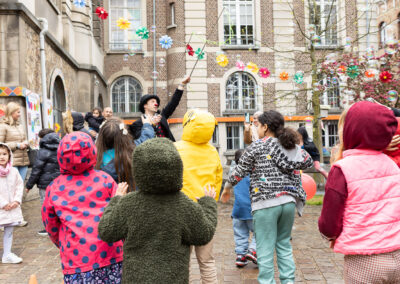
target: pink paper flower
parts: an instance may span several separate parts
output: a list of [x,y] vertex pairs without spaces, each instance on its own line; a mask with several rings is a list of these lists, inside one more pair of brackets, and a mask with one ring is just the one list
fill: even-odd
[[239,70],[243,71],[244,70],[246,66],[245,66],[244,62],[243,62],[239,60],[236,62],[236,66]]

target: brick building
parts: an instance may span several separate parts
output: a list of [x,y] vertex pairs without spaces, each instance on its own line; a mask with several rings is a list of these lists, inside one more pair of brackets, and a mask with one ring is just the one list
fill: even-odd
[[400,0],[379,0],[377,10],[377,21],[379,29],[379,48],[384,47],[385,42],[390,39],[400,40]]
[[[219,124],[212,140],[217,147],[224,163],[236,149],[243,147],[243,122],[245,113],[253,113],[258,110],[277,109],[285,115],[288,123],[293,126],[305,125],[310,128],[310,93],[305,90],[311,88],[310,74],[305,72],[304,83],[298,86],[293,83],[292,77],[297,71],[309,68],[310,58],[300,52],[308,52],[309,44],[301,34],[308,33],[311,18],[319,20],[316,29],[327,31],[318,40],[317,57],[321,59],[330,52],[339,50],[345,44],[347,36],[358,40],[353,47],[363,52],[370,44],[377,43],[376,33],[362,38],[369,26],[377,27],[375,11],[366,13],[366,1],[350,0],[316,0],[316,13],[311,15],[305,1],[253,0],[156,0],[156,24],[153,28],[153,0],[86,0],[86,6],[78,9],[71,0],[0,0],[0,31],[7,41],[0,44],[2,55],[0,65],[0,87],[21,86],[41,94],[39,51],[39,35],[41,28],[38,18],[48,18],[49,30],[46,36],[46,64],[48,97],[60,111],[67,106],[78,111],[87,111],[94,106],[112,106],[115,114],[125,119],[129,123],[139,117],[138,104],[141,95],[154,92],[154,76],[156,76],[156,92],[161,100],[161,106],[165,106],[177,86],[191,70],[197,59],[185,53],[187,42],[195,49],[202,48],[205,42],[205,57],[198,62],[192,76],[192,80],[170,122],[175,137],[179,139],[182,131],[181,120],[187,110],[194,107],[208,110],[218,118]],[[337,136],[337,118],[344,105],[341,100],[339,83],[334,89],[324,94],[323,103],[331,106],[330,114],[323,122],[325,126],[324,145],[329,147],[336,143]],[[246,69],[242,71],[235,64],[238,59],[245,63],[252,62],[271,71],[272,76],[264,79]],[[149,40],[141,40],[135,36],[135,28],[146,26],[151,31]],[[164,34],[174,39],[171,49],[162,49],[157,41]],[[126,17],[131,23],[131,29],[121,31],[115,23],[119,17]],[[94,11],[97,6],[103,6],[109,13],[108,20],[100,21]],[[218,66],[216,56],[222,52],[229,58],[229,64],[225,67]],[[156,74],[153,74],[153,39],[156,35]],[[279,72],[289,72],[290,80],[284,81],[279,79]],[[327,9],[332,16],[327,17]],[[5,52],[8,60],[3,60]]]

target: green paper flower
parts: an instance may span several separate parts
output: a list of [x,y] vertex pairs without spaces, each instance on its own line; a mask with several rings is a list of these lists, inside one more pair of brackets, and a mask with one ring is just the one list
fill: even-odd
[[204,58],[205,55],[205,51],[204,53],[201,48],[198,48],[195,53],[198,59],[200,60]]
[[354,79],[360,74],[358,66],[354,65],[347,67],[347,74],[350,78]]
[[136,35],[142,39],[148,39],[149,37],[149,32],[147,28],[145,27],[141,27],[136,30]]
[[293,79],[296,84],[302,84],[304,80],[303,72],[296,72],[293,78]]

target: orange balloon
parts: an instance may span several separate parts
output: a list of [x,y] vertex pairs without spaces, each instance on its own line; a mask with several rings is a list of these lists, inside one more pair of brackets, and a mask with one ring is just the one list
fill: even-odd
[[302,185],[306,193],[306,199],[309,200],[313,198],[316,193],[317,189],[317,187],[316,183],[312,177],[308,175],[303,173],[301,176]]

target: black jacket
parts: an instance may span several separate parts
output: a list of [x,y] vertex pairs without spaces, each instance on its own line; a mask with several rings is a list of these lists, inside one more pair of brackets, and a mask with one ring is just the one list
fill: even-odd
[[106,118],[102,116],[96,117],[93,116],[92,112],[88,112],[85,116],[85,119],[88,123],[89,127],[96,131],[97,132],[99,132],[100,128],[100,126],[103,122],[105,119]]
[[[171,100],[163,110],[162,109],[161,115],[162,117],[160,123],[163,130],[166,136],[167,139],[168,137],[171,141],[175,142],[175,140],[170,130],[169,125],[167,120],[173,113],[179,104],[180,101],[183,93],[183,90],[176,89],[176,90]],[[138,119],[128,127],[134,139],[138,139],[140,137],[143,124],[141,119]]]
[[60,174],[59,165],[57,159],[57,151],[60,141],[59,136],[55,133],[49,133],[43,137],[40,141],[40,148],[33,166],[32,171],[26,186],[27,189],[32,189],[35,184],[37,184],[37,187],[41,189],[46,189],[49,184]]

